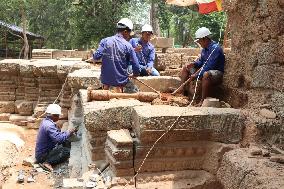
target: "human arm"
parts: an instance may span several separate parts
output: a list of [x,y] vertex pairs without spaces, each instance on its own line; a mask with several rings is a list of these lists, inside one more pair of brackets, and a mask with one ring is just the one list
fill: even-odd
[[103,54],[103,52],[105,44],[105,39],[101,40],[101,41],[98,48],[94,54],[93,52],[93,59],[96,60],[100,60],[102,58]]
[[64,142],[68,139],[70,135],[74,133],[76,131],[69,130],[65,132],[60,132],[56,126],[56,125],[51,124],[46,127],[46,131],[53,142],[57,143],[61,143],[60,144]]
[[139,76],[140,74],[140,68],[138,60],[135,52],[133,48],[130,48],[129,51],[130,64],[132,65],[133,75],[135,76]]

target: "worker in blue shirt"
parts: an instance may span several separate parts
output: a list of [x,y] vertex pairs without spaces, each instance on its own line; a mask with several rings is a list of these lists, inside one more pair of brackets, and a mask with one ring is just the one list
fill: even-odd
[[210,90],[213,85],[217,85],[222,83],[224,71],[225,57],[222,49],[219,44],[210,39],[211,32],[208,28],[202,27],[197,30],[195,34],[196,42],[203,48],[201,52],[201,57],[193,63],[188,64],[183,67],[181,74],[181,79],[183,83],[190,78],[190,82],[197,79],[201,80],[201,88],[202,92],[201,99],[200,103],[197,105],[202,105],[203,100],[207,98]]
[[59,121],[59,117],[61,114],[61,107],[56,104],[51,104],[47,107],[46,112],[47,116],[41,123],[39,129],[36,142],[35,152],[35,156],[37,163],[39,163],[41,167],[48,171],[52,171],[53,170],[52,166],[63,162],[69,158],[70,154],[70,149],[61,145],[68,140],[67,139],[77,130],[72,128],[65,132],[61,132],[57,126],[55,122]]
[[[133,38],[129,41],[133,48],[135,49],[137,57],[139,62],[140,68],[140,76],[158,76],[160,75],[158,71],[154,68],[155,53],[155,49],[153,45],[149,42],[153,33],[152,25],[146,24],[142,27],[141,36],[142,34],[141,38]],[[131,73],[131,65],[129,69]]]
[[129,40],[131,32],[133,28],[133,22],[127,18],[122,18],[117,24],[117,34],[111,37],[106,38],[102,39],[97,50],[93,55],[93,60],[98,60],[102,58],[101,77],[101,81],[103,85],[103,89],[108,90],[112,87],[114,88],[115,92],[123,92],[123,89],[129,81],[129,75],[127,71],[128,66],[130,61],[133,68],[133,76],[139,76],[140,72],[139,64],[134,50],[127,40]]

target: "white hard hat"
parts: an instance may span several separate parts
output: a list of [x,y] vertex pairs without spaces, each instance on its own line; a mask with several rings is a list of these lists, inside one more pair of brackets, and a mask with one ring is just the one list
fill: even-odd
[[49,104],[46,110],[46,113],[57,115],[61,115],[61,107],[57,104]]
[[127,27],[131,30],[133,30],[133,24],[131,20],[127,18],[122,18],[117,24],[117,28],[126,28]]
[[142,27],[142,31],[140,32],[152,32],[153,34],[153,29],[151,25],[147,24],[146,24]]
[[195,40],[196,38],[195,42],[196,42],[200,39],[205,37],[211,35],[211,33],[209,29],[205,27],[202,27],[198,29],[195,34]]

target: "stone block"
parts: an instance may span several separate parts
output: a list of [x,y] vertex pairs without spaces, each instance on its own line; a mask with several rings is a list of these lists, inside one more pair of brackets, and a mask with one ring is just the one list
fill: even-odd
[[221,182],[225,188],[237,189],[242,188],[250,189],[261,188],[283,188],[284,184],[284,170],[282,165],[282,167],[273,162],[269,162],[269,158],[250,158],[250,154],[249,150],[245,149],[236,149],[225,154],[222,161],[221,166],[217,173],[217,177]]
[[166,53],[182,53],[187,56],[198,56],[201,52],[202,49],[200,48],[168,48],[166,51]]
[[63,179],[63,189],[80,189],[84,187],[84,183],[83,181],[81,182],[77,180],[79,179],[75,178],[70,178],[72,179]]
[[33,114],[34,105],[35,103],[33,102],[21,101],[17,101],[15,102],[16,108],[16,112],[23,116],[28,116]]
[[151,40],[150,42],[155,46],[153,47],[160,48],[172,48],[174,45],[174,38],[168,38],[160,37],[156,37],[152,39]]
[[[192,169],[197,170],[195,169],[205,170],[213,174],[215,174],[219,167],[219,163],[221,160],[225,152],[235,149],[236,145],[230,145],[219,143],[214,142],[198,141],[189,141],[187,142],[177,142],[157,145],[151,152],[148,157],[150,160],[148,164],[147,160],[144,165],[149,167],[143,171],[150,171],[152,165],[154,166],[156,161],[157,165],[158,166],[152,169],[158,171],[181,170]],[[151,146],[142,146],[138,145],[136,149],[135,156],[136,163],[135,167],[138,168],[148,152]],[[167,164],[167,160],[169,160]]]
[[80,89],[86,89],[91,86],[92,88],[97,89],[101,87],[100,76],[100,70],[98,69],[80,69],[68,74],[68,84],[72,89],[73,91],[77,93],[79,90]]
[[106,158],[109,163],[113,166],[118,169],[128,169],[133,168],[133,160],[131,159],[127,161],[118,161],[112,157],[110,153],[108,152],[106,152]]
[[166,69],[172,69],[181,68],[182,64],[182,54],[178,53],[166,54],[168,53],[157,53],[154,65],[155,68],[160,71],[164,71]]
[[7,59],[0,61],[0,75],[7,74],[11,76],[12,75],[13,75],[17,76],[19,73],[19,64],[26,62],[28,62],[28,60],[14,59]]
[[181,72],[182,68],[178,68],[176,69],[167,69],[163,71],[160,71],[160,75],[162,76],[166,76],[179,77],[179,76]]
[[106,146],[105,148],[106,154],[108,154],[112,157],[117,161],[128,161],[126,160],[130,161],[131,160],[132,162],[133,156],[133,149],[128,148],[128,149],[123,148],[121,149],[122,148],[119,149],[113,146],[109,143],[109,141],[106,142]]
[[0,101],[0,113],[14,113],[15,111],[15,102],[13,101]]
[[83,108],[84,108],[84,120],[85,126],[87,130],[92,132],[101,131],[105,131],[121,129],[130,129],[132,126],[132,121],[130,118],[132,114],[133,108],[135,106],[140,106],[145,104],[138,101],[139,100],[127,99],[112,99],[109,101],[97,101],[86,103]]
[[133,140],[129,132],[130,131],[126,129],[123,129],[119,130],[112,130],[107,132],[107,138],[115,147],[119,148],[123,147],[127,147],[132,148],[133,144]]
[[117,168],[111,165],[110,166],[110,167],[113,173],[116,177],[121,177],[134,176],[134,168],[122,169]]
[[9,121],[9,118],[11,114],[9,113],[0,113],[0,121]]
[[[170,92],[168,91],[170,87],[177,88],[181,85],[181,81],[180,78],[176,77],[166,76],[151,76],[147,77],[138,77],[138,79],[142,81],[148,85],[152,87],[156,90],[162,92]],[[139,82],[135,80],[133,80],[134,84],[138,86],[139,90],[143,92],[153,92],[153,91],[144,85]]]
[[[147,107],[145,106],[138,107],[134,107],[133,117],[134,123],[134,130],[139,139],[147,140],[147,138],[143,137],[145,131],[149,133],[148,131],[160,132],[161,133],[169,128],[176,120],[179,116],[179,119],[176,123],[171,132],[176,137],[170,138],[175,141],[184,140],[203,140],[207,133],[207,140],[212,141],[226,143],[236,143],[240,142],[242,135],[242,131],[244,127],[244,118],[240,112],[240,110],[228,108],[197,108],[179,107],[156,105]],[[154,139],[154,141],[158,138],[154,137],[150,137],[149,141]],[[194,136],[199,136],[203,136],[200,138],[196,137],[192,138]],[[188,136],[184,134],[184,133],[191,134]],[[168,141],[169,143],[169,137],[167,137]]]

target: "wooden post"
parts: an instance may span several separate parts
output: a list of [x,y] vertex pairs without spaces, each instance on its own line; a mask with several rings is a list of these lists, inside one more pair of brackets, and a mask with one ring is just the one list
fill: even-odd
[[5,35],[4,39],[5,47],[6,59],[8,55],[8,51],[7,38],[7,31],[5,31],[4,35]]

